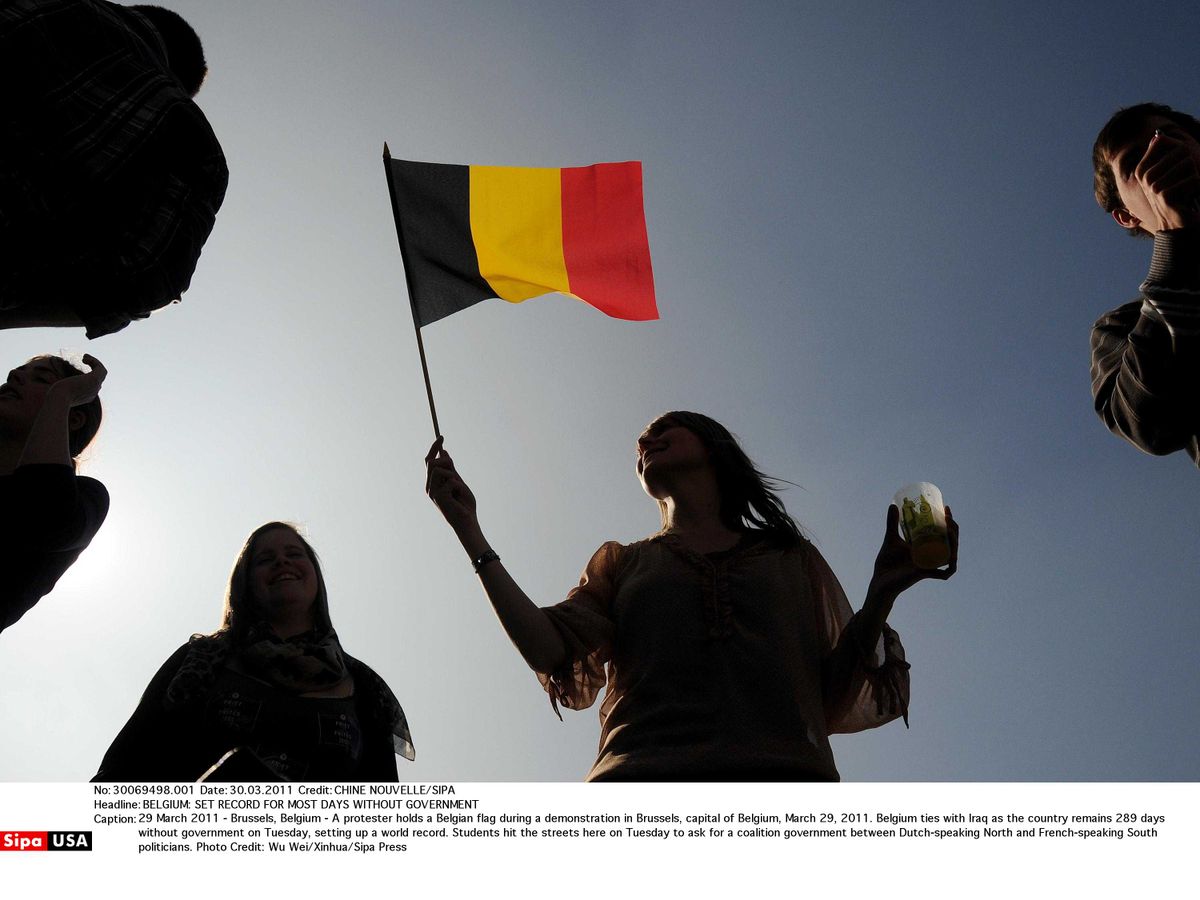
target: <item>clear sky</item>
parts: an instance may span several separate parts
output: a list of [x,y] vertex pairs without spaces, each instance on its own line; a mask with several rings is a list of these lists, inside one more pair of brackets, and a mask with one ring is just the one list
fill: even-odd
[[539,685],[503,635],[453,534],[423,494],[423,458],[432,436],[380,155],[441,162],[546,166],[641,158],[661,322],[621,323],[560,295],[513,305],[491,300],[426,328],[425,342],[446,443],[477,495],[484,530],[526,592],[545,605],[562,598],[603,540],[633,540],[657,530],[657,510],[633,476],[633,439],[656,413],[679,408],[705,411],[730,426],[763,469],[796,483],[784,499],[860,604],[894,490],[913,480],[936,481],[963,527],[960,571],[950,583],[924,583],[902,596],[891,617],[913,663],[911,723],[833,740],[843,779],[874,781],[1197,780],[1200,776],[1200,571],[1200,474],[1183,455],[1152,459],[1109,435],[1091,410],[1088,329],[1100,314],[1137,295],[1151,244],[1126,238],[1091,199],[1090,144],[1116,107],[1151,99],[1200,113],[1195,44],[1200,15],[1193,3],[721,3],[174,0],[204,38],[212,72],[198,99],[225,147],[232,176],[227,198],[184,303],[92,343],[77,330],[0,332],[7,364],[60,348],[96,353],[108,366],[105,425],[84,469],[112,492],[110,519],[59,588],[0,639],[0,778],[11,781],[85,781],[157,668],[191,633],[216,628],[230,565],[248,532],[271,518],[302,522],[325,567],[333,619],[346,649],[374,667],[394,688],[411,722],[418,761],[399,764],[403,780],[580,780],[593,762],[599,730],[595,708],[556,719]]

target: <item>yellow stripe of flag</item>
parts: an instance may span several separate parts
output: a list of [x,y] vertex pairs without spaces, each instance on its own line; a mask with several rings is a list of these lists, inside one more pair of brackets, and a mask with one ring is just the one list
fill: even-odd
[[561,176],[560,169],[470,166],[470,223],[481,275],[503,300],[518,302],[550,292],[570,293],[562,242]]

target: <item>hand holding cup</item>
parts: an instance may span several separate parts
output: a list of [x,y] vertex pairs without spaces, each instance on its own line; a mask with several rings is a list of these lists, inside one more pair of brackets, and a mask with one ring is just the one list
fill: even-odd
[[[928,483],[910,486],[897,494],[896,501],[888,509],[884,539],[876,559],[874,571],[868,593],[893,598],[923,579],[947,580],[957,571],[959,529],[949,508],[942,504],[940,491]],[[903,537],[899,534],[906,513],[910,516],[910,525],[918,528],[913,533],[906,529]],[[921,502],[922,492],[909,493],[912,489],[926,487],[925,499],[929,509]],[[930,487],[937,494],[932,496],[927,492]],[[934,496],[938,513],[934,515]]]

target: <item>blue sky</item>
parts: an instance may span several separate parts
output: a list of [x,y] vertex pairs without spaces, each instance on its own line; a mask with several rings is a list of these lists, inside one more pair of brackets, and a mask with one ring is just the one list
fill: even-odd
[[1151,459],[1108,434],[1090,408],[1087,334],[1097,316],[1137,295],[1151,244],[1126,238],[1091,199],[1090,143],[1115,108],[1153,98],[1196,113],[1200,89],[1193,44],[1200,16],[1191,4],[681,4],[293,2],[175,2],[204,38],[212,73],[198,99],[226,148],[232,176],[226,202],[184,302],[89,346],[79,331],[7,331],[0,345],[12,364],[44,350],[90,350],[107,363],[106,422],[84,471],[106,482],[114,500],[108,524],[57,590],[1,639],[0,690],[11,723],[0,753],[0,776],[13,782],[86,780],[159,664],[193,632],[216,628],[227,573],[246,534],[271,518],[302,522],[325,565],[334,622],[346,648],[388,679],[407,711],[419,757],[400,771],[409,780],[579,780],[592,764],[599,730],[594,709],[555,719],[535,679],[503,636],[455,538],[423,495],[422,458],[432,437],[381,162],[384,139],[398,158],[541,167],[641,158],[661,322],[618,323],[567,297],[483,304],[424,329],[426,349],[446,443],[478,497],[484,530],[526,592],[545,605],[561,599],[603,540],[633,540],[657,529],[657,512],[633,477],[633,441],[646,422],[667,408],[699,409],[726,423],[763,469],[796,483],[784,499],[860,604],[894,490],[916,479],[937,482],[963,528],[959,574],[905,593],[891,616],[913,662],[912,724],[834,740],[844,779],[875,781],[1197,780],[1200,680],[1193,662],[1200,625],[1200,475],[1183,455]]

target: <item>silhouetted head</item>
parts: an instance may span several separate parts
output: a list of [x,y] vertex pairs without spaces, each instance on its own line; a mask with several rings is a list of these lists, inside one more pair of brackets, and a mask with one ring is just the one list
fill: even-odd
[[658,502],[663,528],[667,525],[668,507],[660,485],[666,482],[670,470],[709,468],[715,478],[720,498],[720,519],[725,527],[735,531],[760,529],[784,546],[794,545],[803,539],[800,529],[788,514],[773,488],[773,480],[758,470],[730,431],[712,418],[695,412],[673,411],[661,415],[649,424],[638,440],[636,471],[647,493]]
[[242,642],[253,625],[308,619],[308,627],[323,631],[331,629],[326,588],[319,562],[314,550],[293,525],[281,522],[270,522],[258,528],[249,536],[238,555],[232,570],[226,596],[221,631],[227,632],[235,644]]
[[1143,103],[1121,109],[1111,117],[1098,134],[1093,149],[1094,190],[1097,203],[1134,236],[1153,236],[1140,225],[1146,214],[1139,208],[1140,189],[1131,191],[1126,185],[1157,129],[1173,137],[1200,142],[1200,120],[1158,103]]
[[207,73],[207,66],[200,38],[186,20],[173,11],[155,5],[133,5],[129,7],[145,16],[159,33],[166,47],[169,67],[189,95],[194,97],[199,90]]
[[[10,372],[6,381],[0,388],[0,431],[12,439],[23,440],[33,425],[51,386],[62,379],[78,375],[82,372],[64,358],[51,355],[41,355],[33,358]],[[98,395],[87,403],[72,407],[68,415],[68,444],[71,457],[75,459],[88,447],[98,432],[102,419],[101,401]]]

